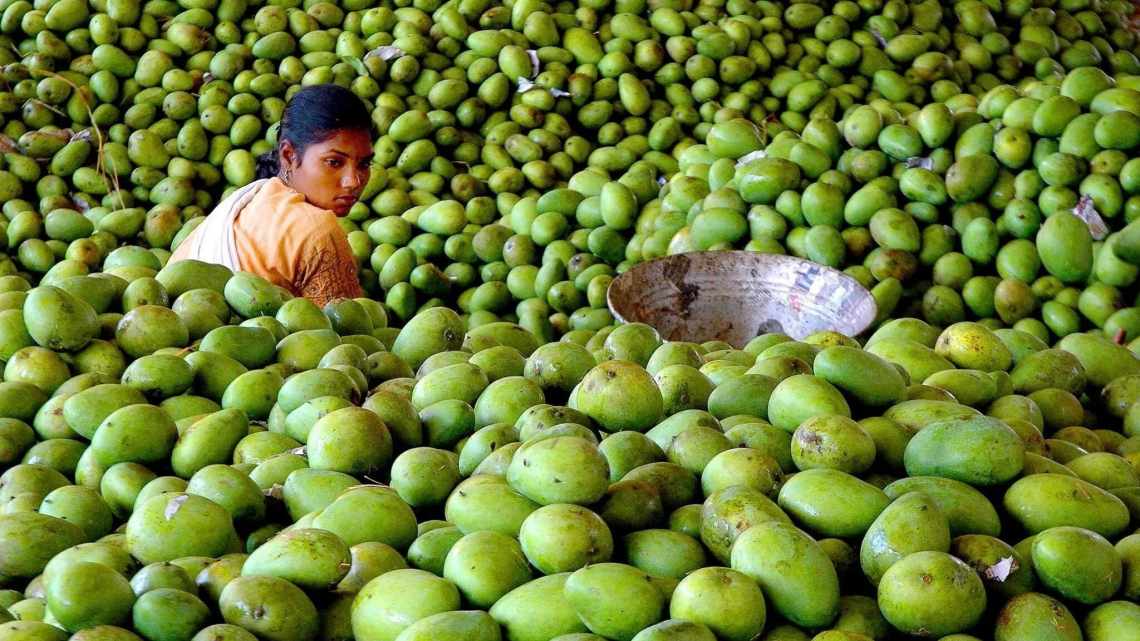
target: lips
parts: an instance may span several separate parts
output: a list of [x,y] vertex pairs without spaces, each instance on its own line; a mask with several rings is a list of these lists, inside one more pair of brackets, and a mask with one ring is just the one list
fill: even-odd
[[333,201],[337,208],[341,208],[345,209],[350,208],[356,203],[358,199],[353,196],[338,196]]

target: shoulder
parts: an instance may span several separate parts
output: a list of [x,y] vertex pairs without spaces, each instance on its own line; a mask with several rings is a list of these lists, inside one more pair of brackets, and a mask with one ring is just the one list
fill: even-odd
[[303,195],[287,186],[277,177],[268,181],[257,196],[263,206],[274,213],[279,223],[296,229],[308,229],[314,232],[332,227],[339,228],[335,214],[328,210],[313,205],[307,202]]

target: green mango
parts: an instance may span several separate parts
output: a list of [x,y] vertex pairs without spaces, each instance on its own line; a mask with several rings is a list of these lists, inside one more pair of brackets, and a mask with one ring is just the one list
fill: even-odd
[[283,411],[291,412],[310,400],[324,396],[335,396],[346,399],[351,399],[357,394],[351,379],[340,371],[331,369],[317,369],[293,375],[286,379],[278,394],[277,402]]
[[975,534],[996,536],[1000,533],[1001,525],[998,514],[992,503],[981,492],[967,484],[952,479],[930,476],[915,476],[897,480],[884,488],[884,493],[893,500],[912,492],[921,492],[932,500],[947,518],[952,536]]
[[1092,270],[1093,262],[1092,238],[1087,225],[1080,219],[1068,212],[1059,212],[1047,218],[1036,235],[1036,243],[1042,264],[1048,272],[1065,283],[1081,283],[1087,280]]
[[[342,493],[356,485],[356,479],[350,475],[330,470],[314,470],[306,467],[289,472],[282,489],[283,498],[287,510],[295,525],[300,522],[311,525],[321,511],[330,506]],[[337,534],[347,542],[352,539],[343,532],[329,527],[325,528]],[[300,521],[304,516],[307,521]]]
[[285,365],[296,371],[302,371],[317,368],[326,354],[341,344],[341,337],[330,329],[314,329],[310,330],[300,330],[290,334],[280,341],[277,346],[277,362]]
[[409,400],[387,391],[377,391],[367,398],[361,406],[376,413],[387,425],[395,441],[405,447],[414,447],[423,444],[423,430],[420,418]]
[[1001,421],[988,417],[976,417],[968,419],[937,422],[923,427],[910,441],[905,450],[904,461],[908,474],[912,476],[933,475],[981,486],[1000,485],[1018,477],[1024,464],[1025,445],[1018,434]]
[[909,634],[926,634],[944,636],[961,632],[971,628],[979,621],[986,608],[986,595],[981,579],[969,566],[947,553],[935,551],[925,551],[911,554],[892,565],[883,576],[878,588],[878,603],[883,615],[892,626]]
[[272,370],[264,369],[243,373],[230,382],[221,398],[221,406],[228,409],[233,408],[241,410],[252,420],[264,420],[268,417],[284,381],[280,374]]
[[168,347],[185,347],[189,341],[189,331],[180,317],[168,308],[157,305],[144,304],[130,310],[115,326],[115,341],[125,354],[133,358],[138,358]]
[[505,534],[489,531],[468,533],[451,547],[445,559],[443,576],[457,586],[466,601],[478,607],[489,607],[509,591],[529,581],[532,575],[518,540]]
[[63,406],[63,416],[69,426],[77,433],[89,439],[94,437],[97,429],[107,417],[117,410],[131,405],[147,403],[141,391],[126,385],[116,384],[104,384],[95,386],[67,398]]
[[487,613],[475,610],[466,611],[444,612],[428,616],[417,621],[405,629],[396,637],[396,641],[497,641],[501,638],[498,623]]
[[584,376],[572,398],[576,398],[578,408],[607,431],[614,432],[627,429],[644,432],[658,422],[663,412],[663,401],[660,391],[650,375],[639,365],[626,361],[608,361],[593,368]]
[[417,369],[427,357],[440,352],[458,349],[462,345],[464,332],[463,322],[454,311],[446,308],[432,308],[418,314],[407,323],[397,336],[391,351],[407,363],[413,370]]
[[561,635],[587,632],[587,628],[579,618],[565,589],[570,573],[564,573],[541,577],[520,586],[505,595],[488,611],[491,617],[504,628],[507,638],[517,641],[538,641],[554,638]]
[[1099,387],[1104,387],[1117,378],[1140,373],[1140,364],[1135,357],[1130,356],[1127,349],[1105,338],[1091,334],[1080,333],[1067,335],[1058,342],[1057,347],[1074,355],[1081,365],[1090,383]]
[[860,563],[864,573],[871,582],[877,585],[889,567],[911,553],[930,550],[948,553],[951,543],[951,538],[948,520],[932,499],[920,492],[913,492],[900,496],[879,515],[863,538],[860,549]]
[[184,493],[165,493],[148,499],[131,514],[126,527],[126,546],[132,556],[147,564],[196,555],[217,557],[227,552],[236,537],[229,513],[222,507],[204,498]]
[[1057,474],[1036,474],[1021,478],[1008,489],[1002,501],[1006,509],[1028,532],[1037,533],[1053,527],[1068,526],[1083,527],[1104,536],[1115,536],[1126,528],[1130,518],[1128,509],[1119,498],[1081,479]]
[[746,530],[737,540],[732,549],[731,560],[732,568],[756,580],[771,602],[773,608],[784,618],[798,626],[817,628],[828,626],[839,613],[839,581],[833,564],[819,544],[809,536],[790,524],[777,521],[766,521]]
[[671,597],[669,614],[676,619],[691,621],[726,639],[754,639],[763,630],[766,620],[766,610],[764,596],[756,582],[750,577],[738,571],[722,568],[701,568],[689,574],[678,584]]
[[870,343],[866,349],[871,355],[877,356],[904,369],[912,381],[919,381],[926,380],[933,373],[951,369],[954,365],[947,359],[937,354],[934,349],[916,341],[891,336]]
[[778,502],[781,507],[814,531],[826,536],[845,537],[862,535],[890,502],[882,490],[846,473],[828,469],[813,469],[794,474],[781,488]]
[[1011,373],[1011,377],[1015,392],[1022,394],[1030,394],[1042,389],[1053,388],[1063,389],[1071,393],[1081,393],[1087,381],[1086,372],[1080,360],[1071,353],[1062,349],[1044,349],[1025,356],[1015,367]]
[[[633,637],[633,641],[674,641],[678,640],[695,641],[715,641],[716,637],[706,625],[685,620],[673,618],[646,628]],[[596,641],[601,638],[590,634],[580,634],[578,635],[568,635],[559,638],[569,641]]]
[[803,470],[817,468],[833,469],[855,474],[866,471],[875,460],[876,446],[872,437],[861,425],[846,417],[835,415],[822,415],[813,417],[803,422],[794,432],[791,447],[792,458],[796,466]]
[[1140,609],[1133,603],[1127,601],[1119,600],[1103,604],[1093,609],[1086,618],[1084,627],[1088,640],[1093,641],[1108,641],[1124,638],[1140,619]]
[[442,575],[446,556],[450,549],[463,535],[457,527],[448,526],[421,533],[408,549],[408,561],[414,567],[432,572],[437,575]]
[[968,322],[959,322],[948,327],[940,334],[935,347],[936,353],[961,368],[974,369],[987,372],[1008,370],[1012,362],[1012,355],[1009,350],[993,331],[978,323]]
[[124,623],[131,612],[135,596],[127,579],[112,568],[99,563],[89,562],[75,562],[58,569],[49,580],[44,582],[45,601],[55,618],[69,631],[76,631],[97,625],[115,625]]
[[390,466],[393,453],[391,436],[383,422],[373,413],[362,408],[349,407],[330,412],[317,420],[307,435],[306,450],[311,468],[337,471],[349,474],[365,475],[374,473]]
[[183,260],[169,263],[161,269],[155,277],[163,286],[171,297],[175,299],[187,291],[200,288],[211,289],[223,294],[225,286],[232,274],[229,269],[219,265],[214,265],[193,260]]
[[362,641],[393,641],[415,622],[436,614],[458,610],[460,606],[460,593],[451,582],[419,569],[401,569],[386,573],[371,582],[357,595],[352,612],[352,625],[354,636]]
[[151,354],[132,362],[124,371],[122,379],[123,383],[142,392],[149,398],[160,400],[176,396],[189,390],[194,380],[194,373],[190,365],[184,359],[167,354]]
[[514,347],[523,357],[529,357],[540,345],[536,336],[517,324],[505,322],[491,322],[468,330],[464,337],[464,347],[471,348],[477,344],[486,346],[503,345]]
[[524,521],[539,505],[512,488],[502,476],[475,475],[459,484],[445,502],[445,518],[466,533],[481,530],[491,530],[513,535],[517,535]]
[[1001,610],[995,629],[995,638],[1004,641],[1020,638],[1046,639],[1060,641],[1075,641],[1083,638],[1079,625],[1065,604],[1049,596],[1033,592],[1012,597]]
[[834,346],[824,350],[817,355],[814,364],[815,375],[825,380],[843,391],[848,393],[865,405],[873,407],[892,405],[902,398],[905,388],[905,382],[897,369],[883,358],[857,348],[841,346]]
[[459,363],[441,369],[435,370],[418,380],[412,392],[412,403],[417,411],[442,400],[460,400],[473,405],[488,384],[487,377],[480,368],[466,363]]
[[245,629],[268,641],[301,641],[315,637],[319,628],[319,616],[315,605],[301,589],[285,580],[270,576],[242,576],[230,581],[221,592],[219,609],[226,622]]
[[333,532],[350,546],[367,541],[381,542],[399,550],[406,550],[416,536],[416,521],[414,512],[393,489],[376,487],[350,487],[349,491],[337,492],[331,496],[329,503],[313,521],[313,526]]
[[249,371],[241,363],[221,353],[210,351],[197,351],[186,355],[185,360],[190,366],[194,376],[193,391],[202,396],[216,403],[220,401],[229,385],[239,376]]
[[850,408],[840,392],[826,380],[812,375],[795,375],[781,381],[772,392],[768,405],[768,419],[776,426],[791,432],[806,420],[815,416],[831,414],[850,417],[851,413]]
[[1097,533],[1078,527],[1061,526],[1047,529],[1034,536],[1031,551],[1034,571],[1044,585],[1064,598],[1083,604],[1094,605],[1109,600],[1119,590],[1123,576],[1122,559],[1110,542]]
[[78,350],[85,346],[89,341],[97,336],[99,328],[94,308],[83,300],[56,287],[42,286],[30,291],[23,305],[23,311],[28,333],[39,345],[56,350]]
[[202,340],[199,346],[200,351],[218,353],[232,358],[248,368],[254,369],[264,367],[275,360],[276,342],[272,333],[261,327],[233,326],[223,326],[210,331]]
[[594,444],[576,437],[555,437],[524,443],[513,458],[507,474],[508,483],[524,495],[540,504],[569,503],[587,505],[595,502],[603,496],[609,484],[609,470],[605,459]]
[[108,467],[121,462],[155,463],[168,460],[179,436],[174,422],[161,408],[150,405],[131,405],[114,411],[102,421],[92,437],[90,447],[96,460],[102,465]]
[[[630,566],[616,563],[601,563],[578,570],[567,579],[564,588],[565,598],[589,630],[602,636],[618,639],[631,639],[642,629],[660,621],[665,604],[665,598],[658,588],[648,581],[648,575]],[[596,599],[597,593],[606,593],[616,597],[612,599]]]
[[285,579],[300,587],[315,590],[328,589],[340,582],[347,574],[351,566],[351,555],[348,546],[334,534],[322,529],[290,529],[274,537],[253,551],[242,567],[241,572],[243,576],[272,576]]
[[193,421],[179,437],[171,452],[171,467],[179,477],[188,479],[201,469],[209,465],[229,462],[239,441],[248,434],[249,424],[245,414],[236,409],[224,409]]
[[[1032,568],[1028,561],[1010,545],[994,537],[970,534],[957,537],[951,542],[950,553],[973,567],[983,581],[989,595],[1010,598],[1029,592],[1034,588],[1035,581]],[[990,569],[1004,559],[1012,559],[1014,563],[1010,566],[1008,575],[997,574]]]
[[174,588],[158,588],[141,595],[134,605],[132,612],[132,626],[147,638],[177,640],[189,639],[210,620],[210,608],[193,593]]
[[0,558],[0,574],[11,577],[31,578],[41,573],[48,563],[56,554],[81,543],[85,540],[85,534],[78,526],[62,519],[33,512],[19,512],[0,516],[0,547],[5,552]]
[[240,315],[247,318],[275,315],[283,303],[281,290],[271,283],[256,275],[243,272],[235,274],[226,282],[223,292],[227,303]]

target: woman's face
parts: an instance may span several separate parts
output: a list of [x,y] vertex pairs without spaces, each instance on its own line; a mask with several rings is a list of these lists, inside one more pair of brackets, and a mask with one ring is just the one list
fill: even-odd
[[339,130],[326,140],[308,146],[299,158],[290,141],[283,141],[281,147],[281,162],[287,177],[289,186],[304,195],[310,204],[333,211],[337,216],[344,216],[357,201],[370,176],[370,166],[373,156],[372,144],[367,132],[358,130]]

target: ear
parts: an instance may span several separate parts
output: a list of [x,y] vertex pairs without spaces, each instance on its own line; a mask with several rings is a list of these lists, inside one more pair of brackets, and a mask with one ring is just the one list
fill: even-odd
[[300,165],[300,159],[297,154],[294,145],[289,140],[282,140],[279,147],[280,161],[281,166],[295,168]]

